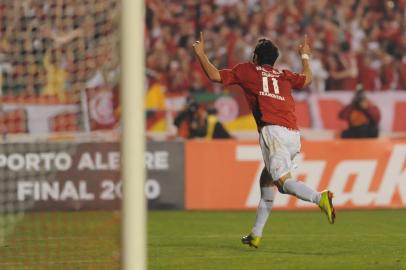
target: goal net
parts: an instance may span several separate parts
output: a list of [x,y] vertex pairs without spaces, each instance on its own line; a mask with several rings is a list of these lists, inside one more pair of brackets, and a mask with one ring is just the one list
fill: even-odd
[[120,235],[122,186],[120,179],[120,147],[118,139],[120,135],[118,92],[120,73],[119,50],[120,0],[1,0],[0,5],[0,196],[0,269],[121,269]]

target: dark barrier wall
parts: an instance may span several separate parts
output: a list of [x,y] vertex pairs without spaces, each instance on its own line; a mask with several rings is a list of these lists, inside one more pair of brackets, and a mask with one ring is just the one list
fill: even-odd
[[[122,193],[122,186],[120,174],[120,151],[118,143],[37,143],[35,144],[6,144],[0,145],[0,213],[11,212],[51,210],[111,210],[120,208]],[[145,160],[148,177],[145,186],[145,194],[149,200],[148,207],[153,208],[184,208],[184,148],[182,142],[172,142],[170,143],[148,143]],[[133,162],[143,162],[138,159]]]
[[145,160],[147,172],[147,179],[145,189],[145,193],[148,200],[148,207],[153,209],[157,208],[162,209],[184,209],[184,162],[184,142],[150,142],[147,146],[147,150]]
[[18,211],[55,210],[96,210],[100,209],[107,210],[118,209],[120,205],[120,199],[122,195],[122,187],[120,179],[120,158],[119,145],[115,143],[84,143],[80,144],[70,143],[38,143],[34,144],[4,144],[0,146],[0,193],[7,204]]

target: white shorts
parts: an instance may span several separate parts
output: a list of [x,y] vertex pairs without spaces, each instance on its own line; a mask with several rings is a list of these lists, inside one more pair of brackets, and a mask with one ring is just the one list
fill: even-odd
[[294,157],[300,152],[301,145],[300,140],[300,135],[299,131],[291,130],[282,126],[272,125],[261,128],[259,141],[265,165],[273,180],[276,181],[291,171],[296,165],[293,161]]

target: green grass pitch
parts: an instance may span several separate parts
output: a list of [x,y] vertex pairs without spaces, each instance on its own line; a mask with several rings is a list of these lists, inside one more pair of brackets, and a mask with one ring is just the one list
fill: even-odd
[[0,216],[0,270],[116,270],[120,269],[120,219],[117,212],[58,212],[36,213],[26,213],[22,216],[13,217],[9,216]]
[[[199,212],[177,211],[149,211],[148,216],[148,270],[196,270],[273,269],[406,269],[406,210],[379,210],[374,211],[339,211],[336,225],[328,224],[326,218],[320,212],[288,212],[274,211],[267,225],[262,243],[259,249],[250,248],[241,244],[240,237],[249,231],[255,216],[255,212]],[[50,213],[28,213],[14,220],[0,219],[0,225],[7,224],[10,229],[0,248],[0,270],[65,270],[108,270],[120,269],[119,257],[120,243],[120,219],[117,213],[109,212],[52,212]]]
[[336,224],[330,225],[320,212],[289,212],[273,211],[264,232],[264,237],[259,249],[250,248],[240,243],[240,237],[250,231],[255,216],[255,212],[198,212],[176,211],[155,211],[149,212],[148,225],[148,270],[203,270],[270,269],[274,270],[285,269],[338,269],[406,269],[406,210],[376,210],[374,211],[339,211],[337,217]]

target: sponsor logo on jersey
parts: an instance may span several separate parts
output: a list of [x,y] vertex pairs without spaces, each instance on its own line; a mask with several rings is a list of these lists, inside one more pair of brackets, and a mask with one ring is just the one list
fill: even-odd
[[282,96],[278,95],[268,92],[260,91],[259,94],[261,96],[265,96],[273,98],[278,100],[285,101],[285,98]]

